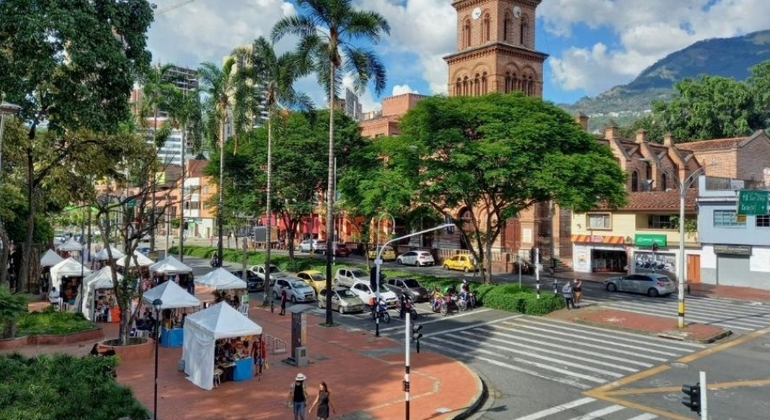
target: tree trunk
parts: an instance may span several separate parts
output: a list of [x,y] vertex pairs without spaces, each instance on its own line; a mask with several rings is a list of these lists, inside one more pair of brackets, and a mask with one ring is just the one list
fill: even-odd
[[[264,284],[267,289],[270,283],[270,269],[269,269],[271,261],[271,220],[272,216],[271,209],[271,180],[272,172],[271,168],[272,164],[272,124],[273,108],[272,104],[268,104],[268,132],[267,155],[267,174],[266,197],[266,231],[265,276]],[[266,302],[268,293],[264,293],[265,297],[264,301]]]
[[[333,228],[334,173],[334,119],[335,97],[335,67],[332,62],[330,71],[329,110],[330,108],[328,159],[328,169],[327,192],[326,202],[327,206],[326,211],[326,242],[327,246],[326,259],[326,289],[331,291],[332,285],[333,246],[333,235],[331,235]],[[332,293],[327,293],[326,312],[326,325],[333,325],[332,304]]]
[[8,274],[8,270],[1,268],[7,267],[10,254],[9,249],[10,242],[3,226],[0,226],[0,243],[2,243],[2,248],[0,248],[0,286],[10,287],[9,277]]
[[485,242],[485,249],[486,257],[484,263],[486,269],[482,274],[484,283],[488,284],[492,283],[491,275],[492,271],[492,262],[491,255],[492,241],[489,237]]
[[35,216],[34,193],[35,188],[34,171],[34,160],[32,148],[28,146],[27,151],[27,202],[28,208],[27,229],[23,246],[22,260],[21,269],[17,280],[16,289],[18,291],[24,290],[27,285],[30,272],[31,256],[33,235],[35,226]]

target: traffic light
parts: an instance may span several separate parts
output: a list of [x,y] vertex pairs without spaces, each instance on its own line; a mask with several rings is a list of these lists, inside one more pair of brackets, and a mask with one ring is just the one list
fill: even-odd
[[370,287],[372,291],[378,290],[377,289],[377,279],[376,268],[375,268],[370,271]]
[[701,411],[701,392],[700,383],[696,383],[695,385],[683,385],[681,390],[687,396],[682,398],[682,404],[690,408],[691,411],[695,412],[700,415]]
[[416,343],[416,350],[418,354],[419,352],[419,341],[422,336],[420,332],[423,327],[422,325],[414,325],[413,324],[412,329],[411,341]]
[[655,242],[653,242],[652,246],[652,250],[653,252],[657,252],[658,250],[658,244]]

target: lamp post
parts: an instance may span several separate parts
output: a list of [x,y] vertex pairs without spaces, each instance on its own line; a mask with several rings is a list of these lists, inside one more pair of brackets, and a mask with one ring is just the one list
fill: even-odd
[[[6,102],[0,102],[0,190],[1,192],[2,180],[2,149],[4,132],[6,115],[12,115],[19,111],[22,108],[18,105]],[[2,226],[2,219],[0,219],[0,226]]]
[[[395,218],[387,212],[380,214],[378,219],[377,226],[375,249],[377,250],[376,257],[374,261],[375,265],[375,279],[376,283],[375,298],[375,305],[379,304],[380,296],[380,283],[381,267],[382,261],[381,256],[384,245],[380,247],[379,241],[380,225],[384,216],[388,216],[391,220],[393,227],[393,232],[395,232]],[[379,338],[379,316],[375,316],[375,336]],[[409,234],[403,238],[414,236],[414,234]]]
[[162,299],[155,299],[152,303],[153,307],[155,311],[156,322],[155,331],[155,362],[154,385],[154,420],[157,420],[158,416],[157,417],[158,408],[157,410],[158,402],[158,367],[159,345],[160,311],[163,304]]

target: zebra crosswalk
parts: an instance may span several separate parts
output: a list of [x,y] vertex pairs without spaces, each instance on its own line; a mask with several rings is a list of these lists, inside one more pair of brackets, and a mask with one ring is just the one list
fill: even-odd
[[676,359],[705,347],[701,344],[671,341],[633,333],[539,318],[519,317],[472,327],[424,335],[421,344],[464,361],[482,361],[501,368],[522,373],[586,390],[648,368]]
[[[718,326],[728,328],[737,333],[745,333],[761,329],[770,326],[770,306],[766,305],[709,298],[697,297],[688,297],[685,302],[686,306],[685,317],[687,321]],[[678,303],[677,298],[670,298],[631,300],[620,302],[604,303],[603,307],[612,308],[629,312],[671,318],[676,318],[678,314]]]
[[517,418],[514,420],[591,420],[595,419],[610,420],[652,420],[659,417],[653,414],[647,413],[606,402],[597,400],[593,398],[587,397],[542,410],[532,414]]

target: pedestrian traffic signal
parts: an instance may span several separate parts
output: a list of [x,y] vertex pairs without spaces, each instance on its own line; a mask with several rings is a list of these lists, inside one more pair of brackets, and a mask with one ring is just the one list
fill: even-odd
[[691,411],[698,413],[700,416],[701,408],[701,392],[700,383],[696,383],[695,385],[683,385],[681,390],[687,396],[682,398],[682,402],[685,406],[689,407]]
[[423,325],[416,325],[412,326],[412,334],[411,338],[412,342],[415,342],[419,340],[422,336],[420,332],[423,327],[421,326]]

